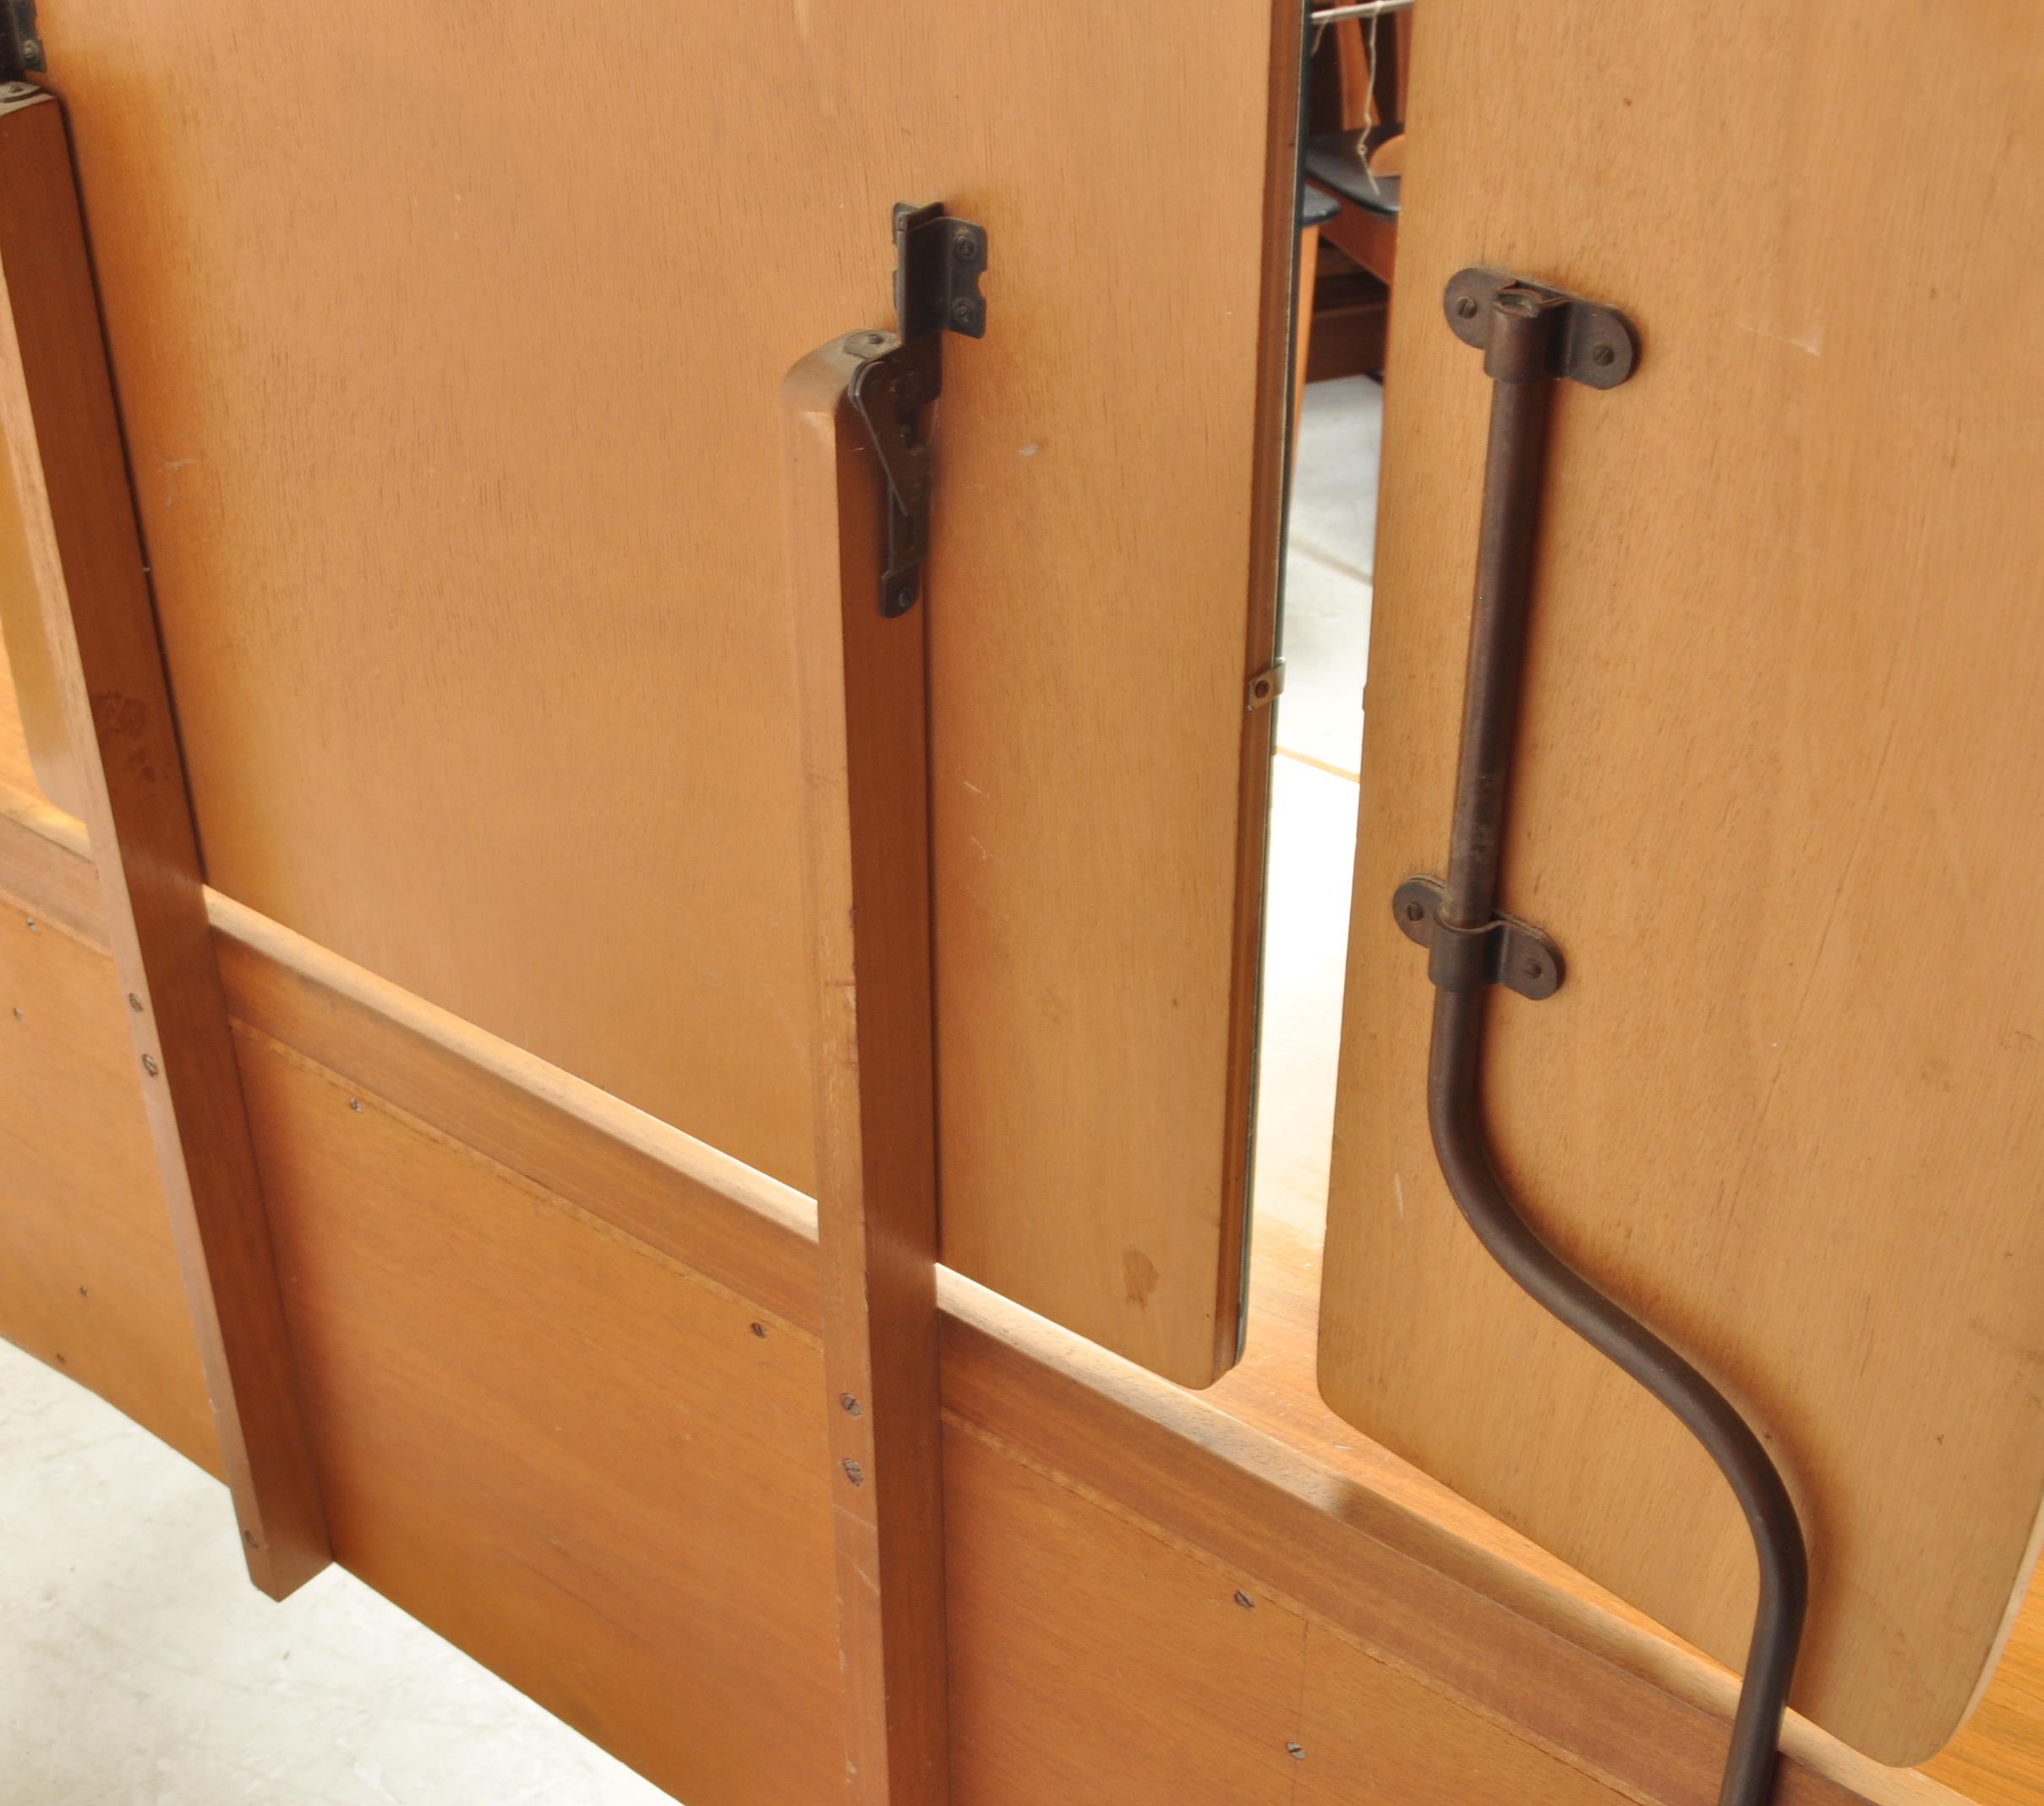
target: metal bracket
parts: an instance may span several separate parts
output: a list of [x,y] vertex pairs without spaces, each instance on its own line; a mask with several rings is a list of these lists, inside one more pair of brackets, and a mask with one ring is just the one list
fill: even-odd
[[[1450,327],[1464,343],[1487,352],[1495,300],[1507,290],[1534,304],[1561,309],[1556,330],[1545,337],[1552,364],[1533,375],[1574,380],[1596,389],[1610,389],[1622,384],[1632,373],[1638,357],[1637,342],[1628,320],[1617,309],[1497,271],[1470,267],[1452,276],[1444,291],[1444,309]],[[1492,368],[1489,373],[1497,377],[1506,374]]]
[[948,331],[977,338],[985,336],[986,304],[977,286],[986,265],[987,233],[981,226],[948,216],[941,203],[918,208],[899,203],[893,216],[897,260],[894,291],[899,333],[855,333],[844,344],[864,360],[850,381],[850,397],[866,426],[888,482],[888,551],[881,591],[880,612],[891,617],[906,613],[919,599],[921,566],[927,552],[932,475],[930,448],[921,428],[921,413],[942,391],[941,334]]
[[0,85],[18,82],[28,73],[42,73],[47,68],[43,46],[36,30],[35,0],[0,0]]
[[1409,940],[1432,950],[1429,977],[1440,989],[1467,990],[1496,982],[1535,1002],[1554,995],[1564,980],[1565,966],[1560,950],[1544,933],[1515,917],[1497,914],[1478,928],[1459,928],[1441,922],[1440,911],[1445,887],[1439,879],[1415,875],[1399,885],[1393,898],[1394,919]]

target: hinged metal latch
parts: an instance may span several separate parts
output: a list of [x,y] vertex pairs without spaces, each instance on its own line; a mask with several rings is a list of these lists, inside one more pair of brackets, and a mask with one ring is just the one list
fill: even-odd
[[0,85],[19,82],[26,74],[44,72],[46,67],[43,47],[36,29],[35,0],[0,0]]
[[881,588],[881,612],[892,617],[915,606],[928,542],[932,455],[921,426],[923,412],[942,392],[941,335],[947,331],[976,338],[985,336],[986,304],[977,287],[987,260],[987,234],[981,226],[948,216],[941,203],[917,208],[902,203],[894,208],[894,229],[897,255],[894,293],[900,331],[853,334],[844,343],[864,360],[850,380],[850,398],[867,427],[887,479],[888,492],[887,563]]

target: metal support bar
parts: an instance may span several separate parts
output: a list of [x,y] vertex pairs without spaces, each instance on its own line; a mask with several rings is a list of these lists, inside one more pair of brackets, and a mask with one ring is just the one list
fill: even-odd
[[1436,986],[1428,1076],[1429,1119],[1440,1166],[1459,1208],[1488,1251],[1530,1295],[1658,1398],[1705,1447],[1732,1487],[1754,1536],[1760,1572],[1757,1613],[1719,1795],[1720,1806],[1761,1806],[1773,1797],[1780,1724],[1800,1645],[1807,1595],[1807,1554],[1787,1486],[1757,1435],[1714,1386],[1682,1356],[1556,1256],[1523,1218],[1499,1178],[1489,1151],[1480,1089],[1489,984],[1511,982],[1514,935],[1552,950],[1544,936],[1496,912],[1500,847],[1507,802],[1551,398],[1558,379],[1610,388],[1630,375],[1637,352],[1630,326],[1615,311],[1491,272],[1467,270],[1450,282],[1444,300],[1450,325],[1466,342],[1482,346],[1494,390],[1446,881],[1407,880],[1393,903],[1402,929],[1434,947],[1429,974]]

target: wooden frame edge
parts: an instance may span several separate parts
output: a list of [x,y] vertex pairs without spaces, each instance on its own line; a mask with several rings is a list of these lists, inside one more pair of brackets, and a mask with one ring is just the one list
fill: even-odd
[[0,108],[0,410],[41,614],[100,878],[104,925],[125,996],[149,1119],[250,1577],[272,1597],[286,1596],[331,1560],[317,1476],[297,1396],[295,1372],[202,885],[198,846],[135,517],[63,113],[53,98],[39,94]]
[[821,1306],[841,1655],[845,1677],[847,1797],[861,1806],[942,1806],[949,1798],[948,1699],[937,1264],[937,1219],[925,638],[926,603],[891,617],[880,610],[887,489],[878,458],[850,397],[856,373],[882,341],[866,331],[818,348],[790,371],[780,396],[803,774],[805,920],[808,932]]

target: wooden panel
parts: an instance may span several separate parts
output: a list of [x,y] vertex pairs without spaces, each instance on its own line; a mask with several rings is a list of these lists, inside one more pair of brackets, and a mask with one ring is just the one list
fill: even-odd
[[11,483],[0,482],[0,775],[19,789],[39,790],[58,807],[79,815],[85,812],[85,776],[70,753],[56,668],[44,630],[20,505]]
[[888,205],[940,196],[991,228],[992,331],[949,372],[932,577],[932,739],[947,1251],[951,1263],[1188,1383],[1206,1382],[1233,1357],[1267,713],[1243,709],[1246,678],[1270,659],[1290,238],[1289,115],[1297,15],[1265,0],[966,13],[926,0],[773,8],[582,7],[566,46],[551,12],[377,0],[342,13],[245,0],[46,0],[42,35],[74,114],[142,511],[212,882],[265,914],[786,1181],[812,1190],[792,671],[779,521],[775,386],[794,359],[833,332],[890,322]]
[[[0,638],[0,783],[18,791],[34,792],[36,786],[24,730],[23,716],[4,640]],[[12,502],[11,485],[0,484],[0,533],[5,532],[4,512]],[[0,568],[0,594],[7,594],[8,573]],[[6,549],[0,545],[0,555]]]
[[975,1430],[953,1426],[945,1439],[952,1616],[954,1796],[971,1806],[1178,1806],[1188,1800],[1282,1806],[1293,1800],[1298,1766],[1286,1746],[1296,1741],[1307,1627],[1298,1615],[1260,1590],[1239,1604],[1243,1579],[1029,1466]]
[[199,1464],[219,1472],[217,1446],[112,960],[37,911],[39,906],[0,892],[0,1333],[87,1386]]
[[198,848],[140,546],[63,116],[56,102],[37,96],[0,104],[0,419],[46,650],[101,882],[104,917],[168,1211],[249,1573],[259,1587],[281,1599],[327,1562],[326,1540],[303,1426],[200,877]]
[[1624,1796],[1375,1660],[1339,1634],[1314,1626],[1309,1644],[1300,1737],[1301,1759],[1297,1806],[1466,1806],[1468,1802],[1510,1801],[1516,1806],[1619,1806]]
[[812,1338],[284,1051],[247,1031],[240,1043],[336,1555],[350,1569],[691,1805],[834,1798],[841,1773],[821,1365]]
[[[331,1385],[335,1448],[364,1464],[339,1490],[385,1587],[555,1708],[639,1750],[649,1773],[731,1775],[738,1802],[761,1798],[743,1776],[757,1719],[707,1723],[676,1675],[697,1634],[748,1665],[746,1638],[829,1644],[828,1530],[783,1530],[768,1493],[802,1458],[788,1425],[816,1421],[817,1282],[814,1235],[797,1196],[215,895],[209,897],[237,1017],[266,1025],[241,1044],[332,1093],[306,1105],[374,1141],[360,1169],[296,1126],[309,1085],[250,1080],[257,1127],[306,1149],[303,1169],[270,1184],[309,1234],[293,1327]],[[990,1784],[1025,1792],[1041,1746],[1098,1749],[1118,1722],[1134,1723],[1115,1781],[1183,1783],[1183,1748],[1233,1775],[1268,1759],[1269,1645],[1214,1622],[1216,1594],[1240,1590],[1353,1638],[1374,1658],[1648,1806],[1709,1806],[1732,1693],[1724,1675],[1473,1508],[1346,1428],[1312,1396],[1314,1250],[1288,1223],[1260,1224],[1249,1360],[1210,1394],[1191,1396],[948,1274],[941,1275],[948,1448],[975,1437],[999,1459],[947,1459],[953,1546],[996,1524],[970,1587],[992,1615],[966,1639],[997,1639],[984,1705],[960,1744],[985,1743]],[[767,1513],[766,1551],[740,1551],[707,1628],[664,1617],[678,1584],[658,1568],[643,1594],[558,1527],[562,1515],[636,1523],[643,1426],[669,1424],[680,1409],[768,1439],[763,1455],[711,1448],[675,1493],[662,1453],[653,1480],[680,1502],[644,1546],[657,1563],[704,1513],[727,1552],[730,1519]],[[1871,1764],[1801,1720],[1790,1720],[1782,1806],[1955,1806],[1948,1789]],[[82,860],[72,826],[30,808],[0,807],[0,870],[35,874],[41,921]],[[693,1303],[705,1288],[785,1349],[784,1327],[812,1356],[733,1367],[697,1338],[718,1333]],[[837,1746],[836,1703],[802,1671],[779,1694],[773,1734]],[[1217,1740],[1229,1694],[1214,1664],[1242,1667],[1241,1753]],[[596,1321],[621,1300],[618,1320],[649,1358],[616,1361]],[[802,1568],[809,1606],[752,1568],[786,1556]],[[997,1490],[1050,1483],[1049,1504],[981,1502],[977,1481]],[[590,1698],[642,1675],[659,1699]],[[562,1401],[605,1415],[581,1442]],[[1038,1656],[1074,1650],[1054,1676]],[[462,1517],[432,1505],[445,1485]],[[59,862],[39,873],[31,840]]]
[[929,607],[882,614],[888,483],[850,388],[876,335],[863,332],[814,351],[790,371],[781,394],[803,768],[805,917],[808,925],[818,1242],[828,1448],[845,1703],[845,1769],[853,1806],[941,1806],[948,1798],[943,1512],[936,1267],[937,1236],[925,630]]
[[2030,246],[2004,223],[2044,210],[2044,31],[2020,8],[1980,7],[1939,21],[1935,58],[1917,53],[1920,8],[1894,0],[1841,12],[1752,0],[1704,15],[1668,0],[1513,14],[1440,0],[1418,31],[1387,438],[1358,879],[1327,1273],[1326,1394],[1352,1421],[1725,1661],[1743,1660],[1754,1589],[1748,1532],[1708,1462],[1658,1406],[1524,1299],[1477,1248],[1438,1179],[1422,1105],[1429,987],[1387,909],[1396,881],[1444,861],[1480,486],[1486,382],[1436,309],[1446,278],[1472,261],[1509,267],[1625,306],[1644,335],[1640,372],[1621,391],[1559,398],[1506,869],[1505,904],[1556,935],[1571,976],[1551,1003],[1497,1000],[1487,1092],[1503,1171],[1535,1221],[1571,1259],[1664,1329],[1766,1427],[1791,1475],[1813,1551],[1815,1601],[1796,1705],[1883,1760],[1921,1759],[1962,1721],[2028,1571],[2044,1479],[2044,921],[2039,918],[2044,545],[2029,497],[2044,444],[2044,342],[2008,331],[2005,299],[2029,281]]

